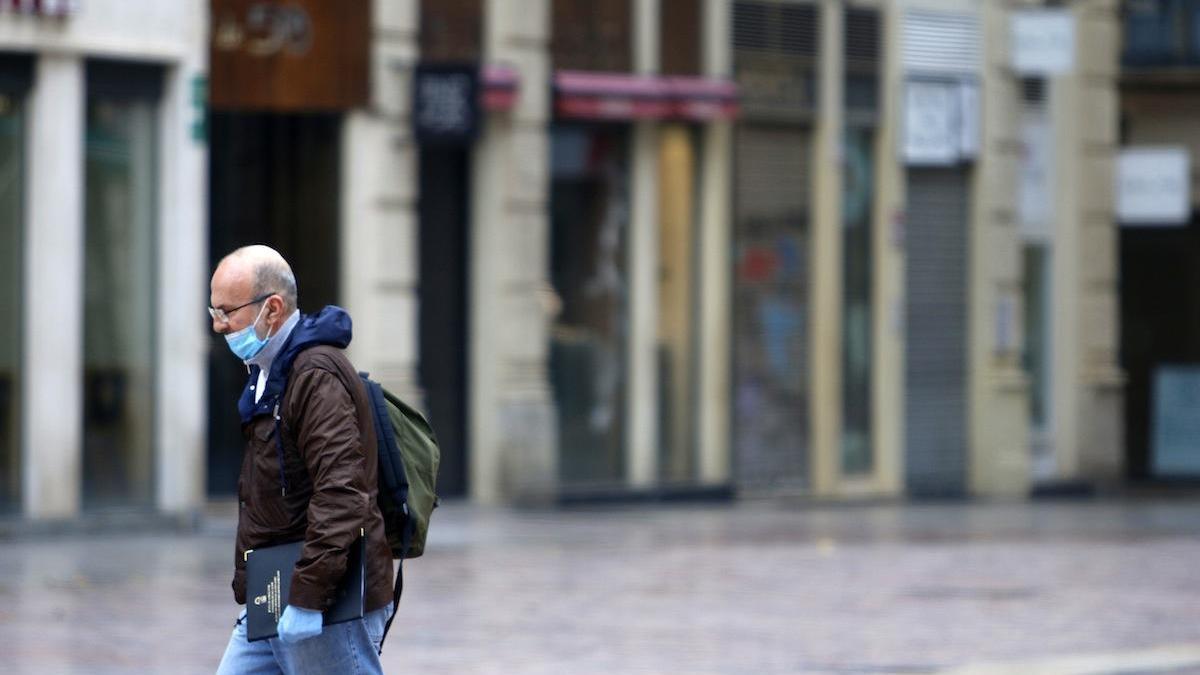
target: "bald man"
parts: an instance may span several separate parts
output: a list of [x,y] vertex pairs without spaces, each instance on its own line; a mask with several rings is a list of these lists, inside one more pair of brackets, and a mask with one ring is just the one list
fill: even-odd
[[[278,638],[247,642],[244,609],[240,614],[217,673],[382,673],[378,652],[392,608],[392,560],[377,499],[377,461],[375,432],[366,390],[343,350],[351,340],[351,319],[343,309],[329,305],[314,315],[304,315],[298,310],[295,277],[281,254],[264,245],[237,249],[222,260],[212,276],[210,306],[213,330],[224,336],[232,353],[246,364],[250,376],[238,403],[246,446],[238,484],[239,508],[233,587],[236,603],[246,604],[245,550],[303,540],[303,550],[292,574],[288,604],[278,622]],[[322,612],[333,604],[335,589],[345,573],[349,551],[364,530],[366,534],[365,616],[361,620],[323,626]]]

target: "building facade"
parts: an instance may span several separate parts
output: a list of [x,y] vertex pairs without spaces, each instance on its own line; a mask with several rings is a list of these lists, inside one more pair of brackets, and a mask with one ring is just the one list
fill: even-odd
[[1200,130],[1195,123],[1200,97],[1200,36],[1196,29],[1200,2],[1123,2],[1123,44],[1120,83],[1120,144],[1118,194],[1120,233],[1122,364],[1128,375],[1125,440],[1128,475],[1135,480],[1168,481],[1193,478],[1200,473],[1200,447],[1193,429],[1200,340],[1195,318],[1198,299],[1193,281],[1197,266],[1198,242],[1196,157],[1200,149]]
[[277,247],[296,266],[302,310],[342,304],[356,320],[351,355],[358,367],[428,412],[443,443],[442,492],[488,504],[699,495],[800,495],[823,499],[911,496],[1018,497],[1064,485],[1112,485],[1123,478],[1123,376],[1118,364],[1118,242],[1110,193],[1117,150],[1119,6],[1108,0],[1057,3],[957,0],[413,0],[180,3],[135,17],[119,3],[84,0],[59,17],[0,14],[0,160],[14,179],[0,198],[5,256],[0,297],[22,320],[0,339],[1,498],[9,511],[40,519],[115,507],[189,513],[234,491],[241,447],[233,403],[246,375],[203,321],[208,271],[229,249],[260,241]]
[[0,344],[0,509],[34,518],[71,517],[83,512],[117,509],[188,510],[204,499],[195,477],[202,474],[204,446],[203,364],[206,357],[202,316],[205,214],[203,78],[207,59],[207,8],[203,2],[168,3],[150,11],[128,3],[96,0],[83,6],[75,2],[6,3],[0,13],[0,67],[3,71],[3,217],[0,226],[5,263],[0,295],[9,314]]

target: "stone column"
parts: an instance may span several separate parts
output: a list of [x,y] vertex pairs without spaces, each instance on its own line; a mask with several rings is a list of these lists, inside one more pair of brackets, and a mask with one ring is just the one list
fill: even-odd
[[[711,121],[704,126],[701,154],[699,227],[700,253],[699,296],[700,300],[699,335],[700,365],[698,374],[699,408],[696,415],[699,462],[698,478],[702,484],[721,484],[731,480],[730,416],[732,411],[730,358],[731,350],[732,303],[729,247],[732,241],[732,206],[733,124],[728,121]],[[732,78],[732,59],[730,15],[731,0],[704,0],[703,40],[703,72],[706,77]]]
[[[632,486],[643,487],[655,484],[659,474],[659,400],[658,325],[659,207],[658,199],[659,129],[656,121],[639,121],[634,124],[632,141],[630,185],[631,205],[628,241],[629,289],[629,321],[626,414],[626,478]],[[655,75],[659,69],[659,2],[655,0],[639,0],[633,4],[633,60],[635,72],[640,75]]]
[[880,63],[881,95],[879,123],[875,146],[875,194],[872,238],[873,276],[872,435],[877,491],[887,495],[898,495],[904,490],[904,379],[905,363],[904,318],[906,300],[905,255],[901,232],[906,172],[898,153],[904,81],[901,36],[903,10],[889,2],[880,8],[882,58]]
[[1057,168],[1063,184],[1058,205],[1060,217],[1055,270],[1057,333],[1055,347],[1055,398],[1056,436],[1059,477],[1065,480],[1084,480],[1104,487],[1122,478],[1124,456],[1123,397],[1124,377],[1118,366],[1119,301],[1117,244],[1119,236],[1112,206],[1113,164],[1118,144],[1118,89],[1120,41],[1119,4],[1114,0],[1098,0],[1072,3],[1077,23],[1076,72],[1057,81],[1052,97],[1055,127],[1059,132],[1057,155],[1062,158]]
[[207,381],[207,349],[209,345],[204,311],[208,294],[207,148],[205,139],[193,137],[193,126],[205,111],[194,99],[195,82],[206,73],[208,8],[197,2],[191,6],[189,48],[185,58],[168,68],[162,105],[160,140],[158,228],[158,277],[160,281],[156,362],[157,415],[155,451],[157,507],[166,512],[186,512],[201,509],[205,500]]
[[29,172],[25,248],[24,333],[25,337],[22,388],[23,503],[28,518],[67,518],[78,513],[81,499],[82,398],[79,394],[82,380],[84,228],[83,215],[84,187],[84,137],[85,79],[82,59],[72,55],[46,54],[37,58],[34,88],[28,117],[30,132]]
[[984,38],[981,81],[981,131],[978,156],[971,182],[969,257],[969,302],[968,433],[968,490],[975,496],[1023,496],[1028,492],[1030,477],[1029,382],[1021,366],[1022,267],[1020,235],[1015,214],[1016,174],[1020,148],[1017,124],[1021,91],[1009,65],[1010,13],[1006,7],[994,3],[984,5],[980,12]]
[[348,352],[357,366],[403,398],[419,406],[423,398],[417,375],[417,178],[415,171],[417,148],[412,137],[409,120],[411,75],[418,56],[418,1],[373,2],[371,73],[371,100],[368,108],[347,113],[342,128],[341,245],[341,301],[354,318],[354,337]]
[[512,111],[489,114],[473,154],[470,253],[470,489],[472,497],[482,503],[547,501],[555,496],[558,485],[557,418],[547,377],[549,328],[556,302],[548,279],[549,223],[549,78],[548,30],[550,5],[548,0],[486,0],[484,10],[484,62],[514,67],[519,77],[518,101]]
[[816,495],[831,495],[836,489],[839,476],[841,436],[841,321],[842,223],[843,69],[843,8],[840,0],[826,0],[820,5],[819,106],[813,157],[813,205],[811,222],[809,348],[811,443],[811,488]]

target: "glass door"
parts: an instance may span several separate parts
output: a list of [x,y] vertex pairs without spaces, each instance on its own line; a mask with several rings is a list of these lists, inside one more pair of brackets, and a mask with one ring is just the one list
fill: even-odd
[[627,232],[630,212],[629,181],[629,135],[626,126],[559,125],[552,131],[551,248],[551,277],[562,306],[551,333],[551,378],[559,419],[560,475],[566,484],[623,484],[625,472],[624,441],[628,312]]
[[95,67],[89,63],[85,150],[85,282],[83,386],[84,406],[83,492],[85,507],[148,506],[152,503],[154,395],[153,381],[155,304],[154,244],[155,240],[157,100],[150,92],[130,87],[146,72],[139,68],[126,73],[122,66]]
[[843,193],[843,403],[842,474],[849,476],[870,474],[874,467],[872,444],[872,318],[873,314],[872,291],[872,229],[874,193],[873,133],[868,129],[849,129],[845,137],[846,166]]
[[0,322],[0,513],[17,511],[20,506],[21,467],[20,458],[20,411],[19,407],[22,317],[22,242],[24,138],[24,118],[20,99],[13,95],[0,93],[0,315],[6,318]]

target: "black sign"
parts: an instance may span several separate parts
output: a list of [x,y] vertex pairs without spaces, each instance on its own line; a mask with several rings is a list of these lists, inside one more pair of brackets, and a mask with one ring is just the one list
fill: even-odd
[[479,127],[480,113],[479,65],[421,64],[415,70],[413,84],[413,117],[414,134],[418,143],[436,145],[465,145],[474,141]]

